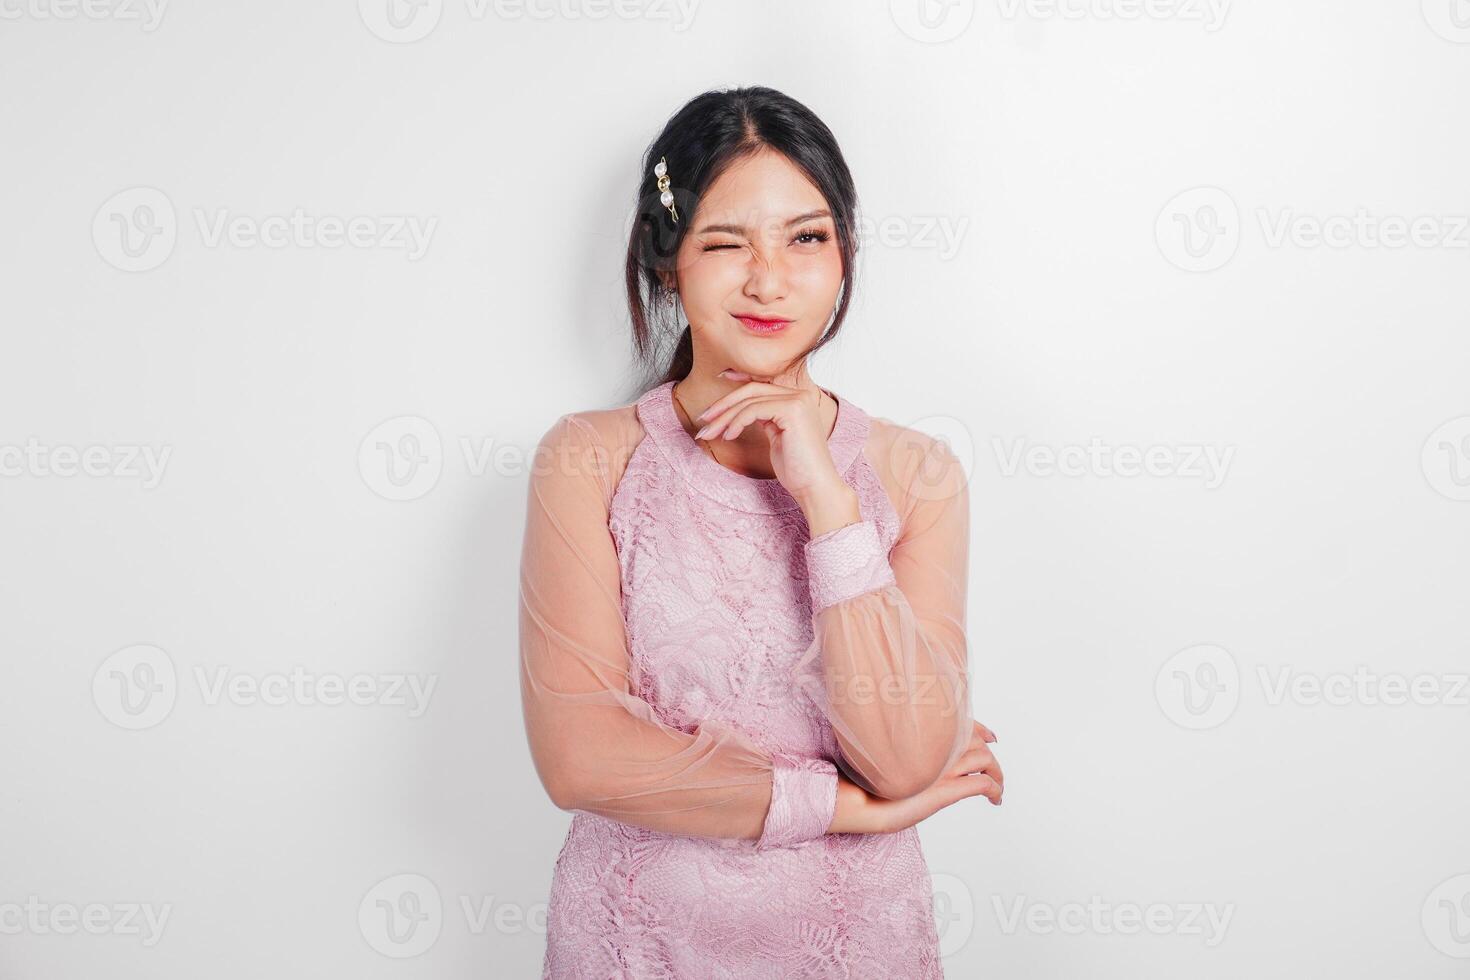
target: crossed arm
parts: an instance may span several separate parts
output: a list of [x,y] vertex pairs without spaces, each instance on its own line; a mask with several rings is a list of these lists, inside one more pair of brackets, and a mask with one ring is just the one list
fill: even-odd
[[[834,825],[841,777],[833,761],[766,753],[735,729],[709,723],[687,732],[663,724],[632,688],[617,555],[607,524],[611,493],[607,448],[587,420],[565,414],[542,437],[530,481],[521,562],[519,617],[521,693],[528,740],[539,778],[555,805],[673,834],[755,840],[760,847],[784,846],[827,833]],[[972,728],[966,683],[965,594],[969,506],[961,468],[946,451],[923,477],[907,482],[899,541],[885,555],[872,521],[861,521],[819,536],[806,544],[815,635],[806,657],[820,658],[826,683],[807,692],[831,720],[848,778],[871,794],[893,798],[914,794],[933,782],[966,749]]]

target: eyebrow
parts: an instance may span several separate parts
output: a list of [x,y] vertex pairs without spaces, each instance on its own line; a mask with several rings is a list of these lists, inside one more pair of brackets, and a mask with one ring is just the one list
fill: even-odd
[[[742,226],[726,224],[710,224],[699,228],[696,233],[701,234],[715,232],[723,232],[740,235],[747,235],[747,229]],[[788,228],[806,221],[824,217],[831,217],[830,211],[826,209],[820,209],[799,215],[787,221],[783,227]]]

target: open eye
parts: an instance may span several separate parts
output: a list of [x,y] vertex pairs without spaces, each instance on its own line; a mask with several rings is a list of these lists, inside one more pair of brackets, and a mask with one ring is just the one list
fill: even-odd
[[809,228],[797,233],[793,240],[794,243],[809,244],[818,244],[827,242],[830,238],[829,234],[825,229],[819,228]]

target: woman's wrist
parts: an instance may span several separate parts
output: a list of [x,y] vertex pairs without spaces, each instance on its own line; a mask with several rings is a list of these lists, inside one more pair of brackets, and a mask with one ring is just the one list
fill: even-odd
[[857,493],[847,483],[838,479],[833,486],[815,491],[798,498],[798,502],[806,518],[811,539],[862,520]]
[[868,794],[860,786],[839,774],[838,779],[833,817],[827,833],[867,833],[876,832],[877,828],[866,826],[870,815]]

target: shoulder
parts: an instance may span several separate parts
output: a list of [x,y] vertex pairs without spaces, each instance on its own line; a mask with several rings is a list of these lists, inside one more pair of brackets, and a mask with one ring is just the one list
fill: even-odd
[[641,436],[641,427],[636,414],[636,404],[630,404],[602,409],[590,409],[567,412],[558,417],[542,434],[541,440],[543,444],[579,440],[598,443],[611,447],[636,439]]
[[869,432],[866,448],[870,458],[875,464],[887,469],[900,485],[907,486],[915,478],[925,472],[932,474],[942,472],[953,478],[963,478],[964,466],[947,439],[896,422],[882,416],[870,416]]
[[643,429],[637,417],[635,402],[610,408],[569,411],[559,416],[541,433],[535,452],[536,462],[532,469],[533,476],[545,474],[573,475],[583,478],[596,478],[608,496],[620,478],[628,459],[643,437]]
[[869,432],[864,454],[878,474],[897,512],[905,524],[919,511],[942,508],[968,511],[968,473],[964,463],[945,438],[878,416],[870,416]]

